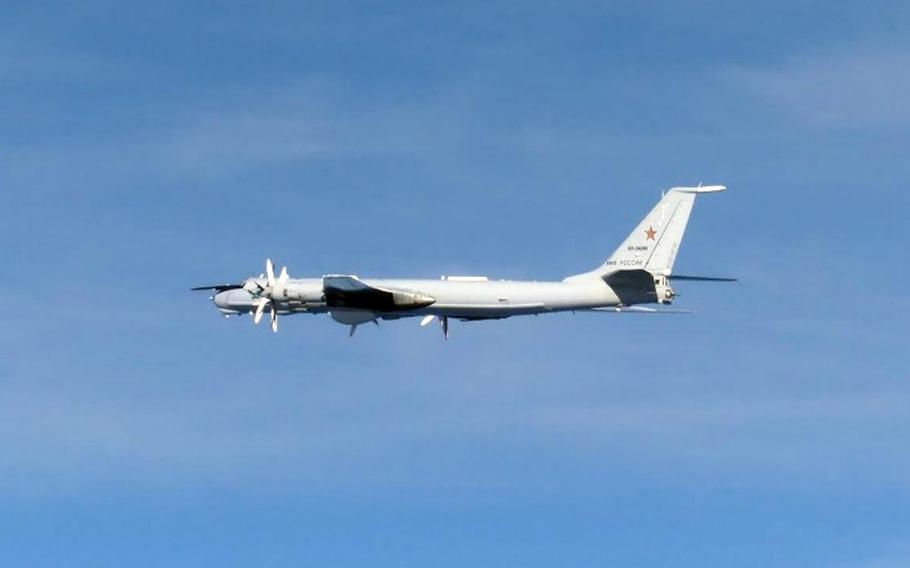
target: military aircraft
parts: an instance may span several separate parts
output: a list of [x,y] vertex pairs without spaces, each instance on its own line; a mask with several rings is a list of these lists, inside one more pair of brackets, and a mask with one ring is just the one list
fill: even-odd
[[731,282],[736,279],[677,275],[672,270],[696,196],[726,190],[723,185],[691,187],[674,187],[666,191],[657,204],[604,263],[593,270],[551,282],[491,280],[485,276],[444,276],[439,279],[383,279],[361,278],[355,275],[330,274],[317,278],[291,278],[284,267],[276,277],[272,261],[267,259],[265,273],[238,283],[196,287],[191,290],[210,290],[216,293],[210,298],[224,316],[250,314],[257,325],[268,308],[272,331],[277,332],[279,315],[328,313],[334,321],[350,326],[351,337],[359,324],[419,316],[421,327],[439,320],[444,336],[448,340],[450,319],[466,321],[501,319],[515,316],[570,311],[657,313],[681,313],[685,311],[653,307],[645,304],[669,305],[676,296],[670,282],[677,281]]

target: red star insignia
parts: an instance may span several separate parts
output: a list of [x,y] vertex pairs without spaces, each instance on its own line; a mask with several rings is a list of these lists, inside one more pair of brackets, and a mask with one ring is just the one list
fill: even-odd
[[657,233],[657,231],[653,229],[653,227],[649,225],[649,228],[645,231],[647,236],[645,240],[655,240],[655,236]]

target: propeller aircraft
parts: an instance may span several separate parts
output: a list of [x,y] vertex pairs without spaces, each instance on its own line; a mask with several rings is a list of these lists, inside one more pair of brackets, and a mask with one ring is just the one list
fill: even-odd
[[731,282],[737,279],[678,275],[673,273],[673,267],[696,196],[726,190],[723,185],[691,187],[675,187],[667,190],[657,204],[604,263],[594,270],[550,282],[493,280],[483,276],[444,276],[439,279],[363,279],[355,275],[330,274],[317,278],[291,278],[284,266],[276,277],[272,260],[266,260],[265,273],[238,283],[196,287],[191,290],[213,290],[212,302],[225,317],[250,313],[254,323],[259,324],[268,308],[272,332],[277,332],[279,315],[328,313],[336,322],[350,326],[351,337],[359,324],[407,318],[420,318],[421,327],[438,320],[444,336],[448,340],[450,320],[471,321],[501,319],[516,316],[571,311],[589,311],[611,313],[690,313],[684,310],[665,309],[678,296],[670,284],[675,281]]

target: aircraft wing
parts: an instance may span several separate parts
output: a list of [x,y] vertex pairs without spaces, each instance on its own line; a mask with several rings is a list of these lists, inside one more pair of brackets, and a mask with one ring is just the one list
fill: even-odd
[[332,275],[323,276],[323,286],[326,304],[333,307],[344,307],[375,310],[384,310],[393,305],[393,295],[391,291],[367,285],[356,276]]
[[209,291],[222,292],[230,290],[243,288],[244,284],[242,283],[235,284],[212,285],[208,286],[199,286],[191,288],[191,291]]
[[528,303],[518,304],[514,303],[484,304],[472,303],[468,304],[439,304],[433,306],[433,311],[442,316],[452,317],[465,320],[498,319],[518,315],[539,313],[546,304],[540,303]]
[[387,289],[369,285],[353,275],[325,275],[323,279],[323,289],[327,306],[360,309],[378,312],[387,312],[421,308],[434,303],[435,299],[424,294],[407,290]]
[[616,306],[612,307],[592,308],[589,311],[612,313],[633,313],[656,314],[690,314],[695,312],[691,310],[671,309],[662,309],[643,306]]

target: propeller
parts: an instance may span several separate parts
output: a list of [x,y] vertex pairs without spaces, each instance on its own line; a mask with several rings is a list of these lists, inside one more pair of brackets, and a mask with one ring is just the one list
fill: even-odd
[[258,296],[259,297],[253,317],[254,324],[259,325],[267,305],[269,307],[270,315],[270,324],[272,331],[277,333],[278,329],[278,316],[276,295],[283,290],[285,283],[290,279],[286,267],[282,267],[279,277],[275,278],[274,267],[271,259],[266,259],[266,287],[256,281],[256,285],[259,289]]

